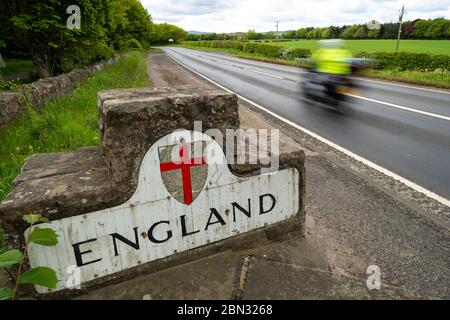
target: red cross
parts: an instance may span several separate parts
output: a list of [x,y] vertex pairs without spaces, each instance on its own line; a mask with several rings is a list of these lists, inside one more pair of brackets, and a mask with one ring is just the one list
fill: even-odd
[[192,189],[191,178],[191,173],[190,168],[207,164],[203,157],[193,158],[189,157],[187,145],[183,145],[180,149],[180,153],[181,163],[169,162],[160,164],[160,171],[163,172],[177,170],[181,169],[182,175],[182,179],[184,196],[184,200],[185,204],[190,205],[193,201]]

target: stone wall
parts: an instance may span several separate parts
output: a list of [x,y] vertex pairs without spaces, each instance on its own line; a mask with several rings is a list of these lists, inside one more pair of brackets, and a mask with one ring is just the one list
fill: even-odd
[[22,113],[26,110],[26,103],[37,109],[41,108],[44,104],[55,99],[60,96],[68,94],[74,90],[79,82],[86,79],[93,74],[118,61],[120,58],[120,55],[109,60],[99,62],[93,65],[80,69],[76,69],[68,73],[53,77],[39,80],[31,84],[22,85],[18,91],[8,91],[0,92],[0,128],[7,125],[17,118]]

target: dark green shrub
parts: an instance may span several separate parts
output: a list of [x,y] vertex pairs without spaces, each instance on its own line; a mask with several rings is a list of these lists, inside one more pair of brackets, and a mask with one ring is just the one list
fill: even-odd
[[142,51],[144,50],[142,45],[138,40],[133,38],[133,39],[128,40],[124,45],[124,49],[128,50],[129,49],[136,49],[140,51]]
[[376,60],[375,69],[384,70],[388,69],[390,70],[394,69],[403,71],[404,70],[422,71],[423,72],[439,70],[450,70],[450,55],[443,55],[427,53],[397,52],[399,53],[385,52],[361,52],[356,54],[356,57],[372,59]]

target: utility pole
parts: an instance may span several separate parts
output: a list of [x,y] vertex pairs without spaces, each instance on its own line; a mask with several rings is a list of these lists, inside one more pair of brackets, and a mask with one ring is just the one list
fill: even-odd
[[402,30],[402,26],[404,14],[404,6],[403,4],[401,11],[399,19],[399,28],[397,42],[396,48],[396,52],[398,52],[399,48],[400,41],[401,37]]
[[279,40],[279,21],[277,21],[276,24],[276,39]]

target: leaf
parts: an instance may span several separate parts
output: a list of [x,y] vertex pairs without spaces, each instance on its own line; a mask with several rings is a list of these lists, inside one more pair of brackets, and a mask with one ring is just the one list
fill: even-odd
[[45,217],[42,217],[39,222],[47,223],[51,223],[49,219]]
[[20,263],[21,260],[23,255],[21,251],[17,250],[12,250],[10,251],[4,252],[4,253],[0,255],[0,268],[4,268]]
[[24,215],[22,219],[31,225],[33,225],[38,222],[42,219],[42,215],[40,214],[31,214],[27,215]]
[[53,229],[45,228],[47,229],[43,229],[35,228],[31,233],[28,238],[28,241],[37,244],[44,246],[53,246],[57,244],[58,242],[57,235]]
[[11,299],[13,294],[13,290],[9,288],[0,288],[0,300],[9,300]]
[[58,282],[57,278],[56,273],[53,269],[46,267],[38,267],[29,270],[21,275],[19,281],[22,284],[30,284],[37,285],[49,288],[55,288]]

